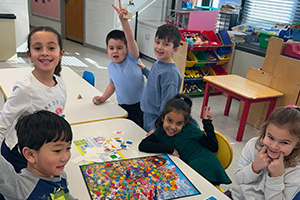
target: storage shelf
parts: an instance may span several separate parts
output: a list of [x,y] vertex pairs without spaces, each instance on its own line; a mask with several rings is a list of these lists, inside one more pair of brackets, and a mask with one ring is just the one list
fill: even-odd
[[[231,52],[225,54],[224,58],[218,55],[216,49],[209,51],[201,49],[196,51],[194,47],[191,51],[187,44],[187,49],[181,50],[180,55],[176,55],[179,57],[185,57],[186,59],[182,67],[184,68],[185,74],[183,82],[184,82],[183,89],[183,93],[188,95],[192,97],[199,96],[204,96],[205,82],[203,82],[203,77],[207,75],[225,75],[229,73],[231,68],[232,60],[232,55],[233,57],[232,51],[234,51],[234,44],[229,45],[222,45],[217,48],[227,47],[231,47]],[[193,88],[195,84],[200,87],[202,92],[195,90],[195,92]],[[211,94],[219,94],[221,91],[210,91]],[[207,46],[208,49],[215,46]],[[191,84],[191,88],[188,88],[188,84]],[[211,61],[208,59],[214,60],[216,61]],[[200,76],[199,78],[195,76]],[[193,75],[196,77],[192,77]]]

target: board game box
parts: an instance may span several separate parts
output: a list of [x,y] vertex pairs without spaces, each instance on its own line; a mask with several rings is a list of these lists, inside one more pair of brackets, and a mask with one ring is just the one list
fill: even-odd
[[92,200],[122,200],[133,199],[146,200],[175,199],[200,194],[200,193],[196,188],[180,170],[168,155],[158,155],[156,156],[152,156],[107,162],[82,165],[80,167],[83,177],[90,194]]

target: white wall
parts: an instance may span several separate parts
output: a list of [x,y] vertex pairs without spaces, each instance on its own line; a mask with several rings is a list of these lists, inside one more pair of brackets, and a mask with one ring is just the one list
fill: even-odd
[[[120,28],[120,24],[117,15],[111,4],[118,5],[118,0],[85,0],[84,21],[84,43],[88,45],[97,47],[105,49],[106,47],[105,40],[106,36],[111,30],[115,29]],[[135,5],[133,8],[132,13],[135,17],[135,12],[139,11],[139,15],[141,19],[161,20],[162,16],[162,7],[164,0],[145,0],[141,1],[134,1]],[[62,33],[61,26],[61,22],[37,16],[31,14],[31,10],[29,13],[30,25],[34,26],[38,26],[45,25],[55,28],[58,32]],[[134,17],[130,22],[131,26],[134,27],[135,21]],[[122,4],[124,2],[128,3],[128,0],[122,0]],[[147,9],[143,8],[147,7]]]
[[35,27],[42,26],[49,26],[53,28],[61,34],[61,22],[59,21],[48,19],[44,17],[36,16],[38,15],[33,15],[31,12],[31,1],[28,1],[28,9],[30,25]]
[[239,50],[235,50],[233,62],[231,69],[231,73],[239,75],[243,77],[246,77],[247,73],[249,67],[257,68],[258,69],[262,68],[264,60],[264,57],[256,55],[243,51]]
[[[86,1],[85,16],[85,43],[87,44],[105,49],[106,47],[105,40],[106,36],[111,30],[115,29],[120,28],[120,23],[117,15],[111,4],[118,5],[118,0],[98,0],[96,1]],[[135,6],[126,8],[131,11],[134,17],[130,22],[131,26],[134,27],[135,21],[135,14],[137,10],[139,13],[139,19],[145,19],[158,20],[160,21],[162,17],[162,5],[166,4],[165,1],[159,0],[146,0],[142,1],[133,1],[135,4]],[[124,0],[121,2],[129,2]]]
[[29,26],[28,7],[27,0],[13,0],[7,1],[3,0],[5,1],[0,1],[0,13],[13,14],[17,15],[16,16],[15,22],[16,42],[16,48],[22,45],[27,40],[27,36],[29,33]]
[[112,0],[99,0],[97,1],[86,1],[85,16],[85,43],[91,45],[105,49],[106,47],[105,40],[107,33],[114,29],[117,25],[117,16],[112,6],[112,4],[118,5],[118,1]]

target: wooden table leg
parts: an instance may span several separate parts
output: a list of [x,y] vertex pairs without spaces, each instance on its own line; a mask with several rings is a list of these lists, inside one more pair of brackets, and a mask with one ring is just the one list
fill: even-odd
[[271,114],[275,107],[277,99],[277,97],[273,99],[272,99],[269,104],[268,110],[266,115],[265,122],[267,120],[270,114]]
[[201,120],[203,116],[203,112],[206,105],[207,106],[210,93],[210,83],[208,82],[206,82],[206,88],[205,86],[204,96],[203,100],[202,105],[200,116]]
[[242,141],[244,131],[247,120],[248,115],[251,103],[250,101],[246,100],[244,103],[244,105],[242,113],[240,120],[240,122],[236,138],[236,140],[240,142],[241,141]]
[[225,116],[228,116],[229,115],[229,111],[231,106],[232,98],[232,96],[228,94],[225,108],[224,113]]

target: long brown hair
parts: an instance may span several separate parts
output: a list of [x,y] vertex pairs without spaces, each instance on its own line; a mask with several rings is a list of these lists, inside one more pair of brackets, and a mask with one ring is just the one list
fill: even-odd
[[[300,142],[300,111],[294,108],[288,107],[281,107],[272,112],[267,121],[260,127],[259,132],[260,136],[257,141],[255,145],[257,149],[261,149],[264,145],[263,144],[263,139],[264,139],[266,135],[266,131],[267,127],[269,124],[273,124],[281,128],[286,128],[291,135],[296,135]],[[285,157],[285,166],[288,167],[294,167],[299,164],[300,158],[300,148],[295,148],[289,155]]]

